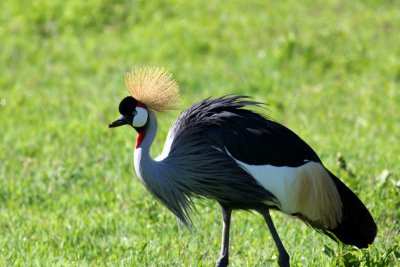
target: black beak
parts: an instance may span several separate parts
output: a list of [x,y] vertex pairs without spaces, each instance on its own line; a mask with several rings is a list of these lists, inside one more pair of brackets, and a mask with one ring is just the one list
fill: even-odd
[[108,125],[109,129],[110,128],[118,127],[124,125],[129,124],[129,123],[127,119],[123,114],[122,116],[121,116],[117,119]]

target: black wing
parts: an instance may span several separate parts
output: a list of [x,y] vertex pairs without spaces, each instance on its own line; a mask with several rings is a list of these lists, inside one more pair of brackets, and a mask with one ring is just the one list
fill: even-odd
[[226,96],[215,99],[206,99],[190,107],[179,116],[172,129],[176,137],[182,134],[184,135],[189,134],[196,138],[201,142],[207,142],[211,145],[223,150],[226,148],[231,155],[236,159],[248,164],[257,165],[265,165],[297,167],[302,165],[307,161],[313,161],[320,162],[319,158],[312,148],[293,132],[284,126],[276,122],[270,120],[255,112],[244,108],[247,106],[258,106],[262,103],[247,100],[247,97],[241,96]]

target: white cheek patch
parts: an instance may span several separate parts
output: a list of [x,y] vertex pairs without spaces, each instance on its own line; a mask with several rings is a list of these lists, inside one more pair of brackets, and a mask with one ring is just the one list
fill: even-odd
[[148,112],[145,108],[137,107],[136,110],[137,114],[135,115],[133,119],[132,126],[137,127],[142,127],[146,124],[148,117]]

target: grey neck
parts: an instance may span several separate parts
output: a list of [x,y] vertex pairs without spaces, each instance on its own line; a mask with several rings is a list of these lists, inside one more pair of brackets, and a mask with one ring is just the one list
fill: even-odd
[[146,178],[151,178],[151,173],[149,173],[154,167],[157,163],[151,158],[150,153],[150,147],[154,140],[158,129],[156,116],[152,110],[148,110],[149,117],[148,118],[148,124],[146,129],[144,133],[144,137],[142,141],[139,146],[135,149],[134,154],[134,163],[136,172],[139,178],[143,182],[145,182]]
[[[150,193],[151,193],[175,214],[179,219],[187,225],[191,223],[189,215],[191,201],[187,195],[185,195],[185,189],[181,184],[182,180],[187,177],[192,177],[191,172],[183,169],[177,169],[177,167],[169,161],[166,162],[164,159],[167,153],[164,153],[164,157],[153,160],[150,156],[150,147],[155,138],[157,131],[157,121],[154,112],[149,110],[148,126],[143,134],[145,135],[140,145],[134,150],[134,163],[137,176]],[[167,149],[171,143],[167,141]]]

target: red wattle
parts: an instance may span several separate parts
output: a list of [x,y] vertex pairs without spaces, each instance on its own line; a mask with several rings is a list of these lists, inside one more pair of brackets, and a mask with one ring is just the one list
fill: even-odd
[[138,101],[136,107],[146,108],[146,107],[143,103]]
[[138,148],[143,140],[145,135],[145,131],[143,130],[142,130],[138,132],[138,136],[137,136],[135,148]]

